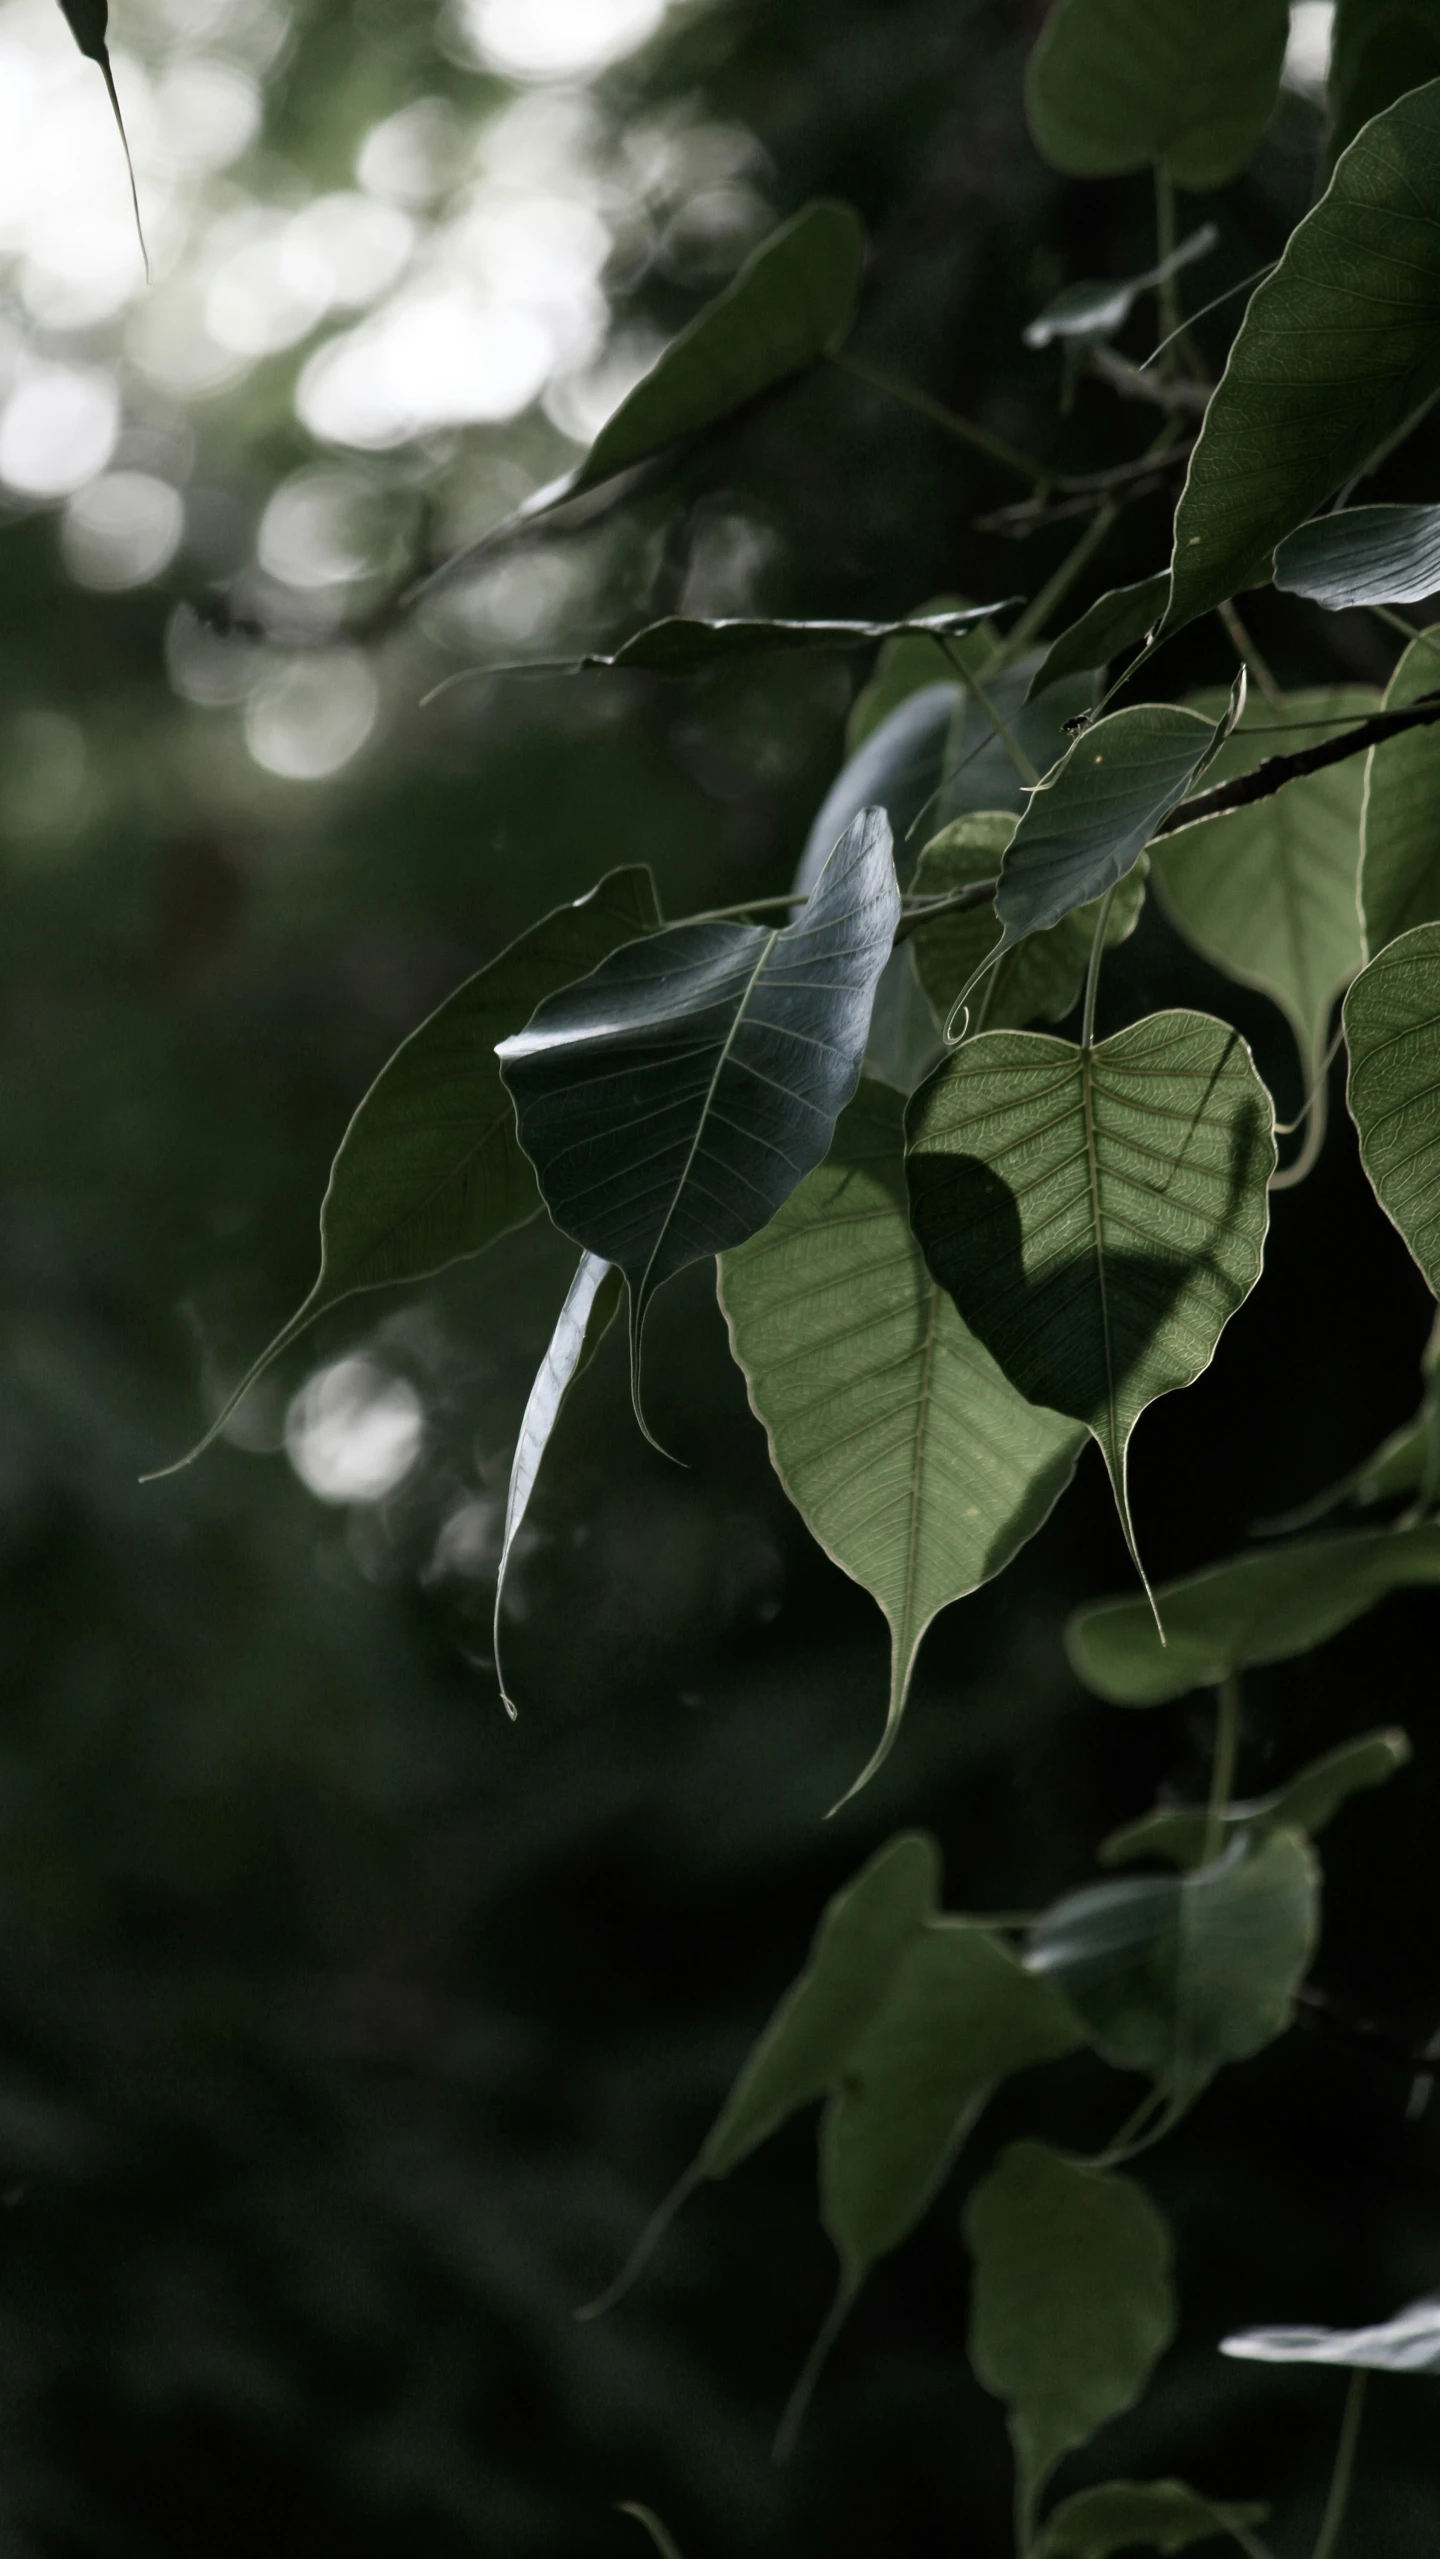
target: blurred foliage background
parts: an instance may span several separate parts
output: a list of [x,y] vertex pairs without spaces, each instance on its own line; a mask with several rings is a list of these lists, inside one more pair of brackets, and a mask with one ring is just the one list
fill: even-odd
[[[1141,449],[1154,415],[1087,381],[1061,418],[1059,356],[1023,347],[1023,324],[1061,283],[1148,265],[1154,213],[1142,181],[1066,187],[1035,159],[1019,110],[1028,0],[121,0],[112,36],[155,274],[146,289],[104,92],[47,0],[0,7],[0,852],[4,896],[0,1434],[0,2525],[5,2553],[633,2553],[615,2498],[648,2499],[694,2559],[1008,2549],[1004,2427],[964,2365],[965,2276],[952,2198],[870,2287],[787,2471],[770,2466],[768,2436],[831,2285],[804,2126],[691,2208],[633,2299],[596,2327],[573,2322],[688,2155],[833,1888],[893,1826],[922,1821],[945,1841],[951,1905],[1016,1908],[1084,1879],[1101,1830],[1204,1766],[1205,1702],[1135,1718],[1084,1700],[1060,1652],[1067,1607],[1128,1577],[1097,1459],[1015,1571],[936,1628],[901,1745],[878,1783],[824,1824],[879,1728],[885,1643],[870,1604],[812,1548],[771,1477],[702,1272],[669,1291],[653,1322],[652,1409],[683,1473],[640,1442],[613,1336],[565,1417],[515,1581],[511,1729],[489,1665],[489,1613],[509,1448],[571,1255],[538,1226],[404,1300],[352,1300],[292,1353],[196,1470],[145,1488],[310,1284],[324,1172],[355,1101],[398,1037],[518,928],[622,859],[650,861],[669,912],[782,889],[842,751],[852,664],[784,660],[680,688],[637,677],[432,684],[457,666],[612,643],[656,610],[897,613],[937,593],[1034,593],[1075,527],[1016,542],[972,523],[1017,492],[920,418],[822,370],[585,527],[514,551],[402,621],[386,599],[571,461],[631,378],[774,221],[820,190],[857,203],[875,243],[857,350],[1022,443],[1086,468]],[[1221,2364],[1212,2340],[1242,2320],[1374,2318],[1440,2279],[1434,2129],[1381,2040],[1300,2034],[1212,2094],[1149,2173],[1177,2220],[1186,2341],[1092,2462],[1276,2499],[1282,2559],[1308,2545],[1339,2407],[1339,2380]],[[1360,1178],[1339,1095],[1320,1172],[1276,1207],[1269,1274],[1199,1387],[1149,1418],[1134,1456],[1135,1511],[1156,1576],[1202,1563],[1363,1455],[1415,1402],[1425,1294]],[[1409,1722],[1417,1765],[1334,1833],[1321,1982],[1401,2043],[1435,2026],[1433,1622],[1416,1597],[1253,1687],[1242,1776],[1257,1785],[1365,1722]],[[1209,293],[1273,256],[1315,181],[1325,10],[1300,9],[1289,86],[1254,171],[1219,204]],[[1379,2391],[1355,2548],[1433,2553],[1440,2521],[1427,2383]],[[1174,999],[1231,1006],[1293,1108],[1289,1036],[1261,999],[1222,989],[1151,913],[1104,983],[1111,1015]],[[1262,599],[1256,627],[1286,680],[1384,679],[1384,635]],[[1005,2098],[976,2155],[1015,2128],[1103,2139],[1113,2098],[1080,2063]],[[1129,510],[1075,601],[1164,561],[1164,496]],[[1229,675],[1216,627],[1176,650],[1175,685]],[[1421,495],[1434,432],[1381,489]],[[1200,327],[1218,357],[1238,304]]]

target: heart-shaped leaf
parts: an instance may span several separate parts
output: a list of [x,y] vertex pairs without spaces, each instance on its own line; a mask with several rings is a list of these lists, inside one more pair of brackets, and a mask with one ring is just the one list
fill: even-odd
[[1085,669],[1103,667],[1133,644],[1145,639],[1162,614],[1169,596],[1169,571],[1105,593],[1049,646],[1029,683],[1026,700],[1035,698],[1059,679]]
[[1222,2340],[1221,2351],[1234,2358],[1276,2363],[1321,2365],[1402,2373],[1440,2373],[1440,2299],[1427,2297],[1415,2302],[1384,2323],[1349,2331],[1317,2327],[1259,2328],[1240,2332]]
[[[1313,1838],[1355,1793],[1386,1783],[1412,1756],[1407,1735],[1391,1728],[1355,1738],[1310,1763],[1285,1787],[1257,1800],[1225,1806],[1219,1822],[1222,1845],[1236,1838],[1289,1829]],[[1111,1866],[1153,1856],[1185,1869],[1200,1866],[1209,1854],[1211,1819],[1206,1809],[1160,1806],[1108,1836],[1098,1852],[1100,1864]]]
[[961,1046],[918,1090],[906,1115],[911,1218],[931,1270],[1021,1394],[1084,1423],[1101,1447],[1137,1570],[1126,1480],[1129,1436],[1153,1398],[1191,1383],[1210,1364],[1221,1330],[1259,1278],[1268,1216],[1267,1184],[1275,1162],[1272,1108],[1243,1041],[1229,1026],[1199,1014],[1172,1012],[1149,1016],[1089,1050],[1034,1032],[987,1032]]
[[[1440,834],[1434,815],[1440,800],[1440,727],[1413,729],[1370,749],[1365,761],[1360,904],[1366,949],[1372,957],[1417,925],[1440,920]],[[1440,686],[1440,640],[1424,633],[1408,646],[1393,674],[1384,702],[1387,709],[1403,707]]]
[[858,1083],[875,985],[890,950],[900,909],[885,817],[867,810],[847,829],[797,920],[783,931],[721,922],[685,923],[621,950],[584,980],[541,1005],[524,1032],[499,1044],[502,1072],[515,1101],[520,1135],[555,1223],[583,1247],[620,1265],[629,1289],[632,1375],[637,1397],[640,1338],[650,1300],[664,1281],[697,1259],[735,1246],[764,1226],[828,1149],[836,1118]]
[[[987,974],[977,1006],[975,1028],[1020,1028],[1035,1020],[1059,1021],[1071,1011],[1080,996],[1099,918],[1098,903],[1066,914],[1057,925],[1029,936],[1011,948]],[[918,975],[943,1025],[961,993],[994,952],[1001,937],[992,906],[979,906],[946,914],[915,931],[911,943]],[[942,894],[997,875],[1017,822],[1008,814],[980,813],[956,820],[925,846],[912,883],[913,895]],[[1135,928],[1144,900],[1148,862],[1143,857],[1116,887],[1106,922],[1106,949],[1119,945]]]
[[516,1708],[507,1690],[501,1660],[501,1623],[505,1586],[513,1546],[526,1514],[543,1457],[570,1384],[594,1352],[618,1310],[621,1292],[620,1274],[596,1255],[582,1256],[524,1411],[511,1469],[493,1615],[493,1646],[497,1679],[503,1702],[513,1717]]
[[1285,2030],[1315,1943],[1318,1908],[1317,1869],[1311,1852],[1296,1833],[1280,1832],[1232,1845],[1221,1859],[1180,1875],[1139,1878],[1089,1887],[1058,1902],[1031,1931],[1027,1961],[1065,1995],[1097,2051],[1114,2067],[1144,2073],[1169,2100],[1172,2114],[1182,2112],[1222,2066],[1254,2055]]
[[973,2263],[969,2356],[980,2383],[1006,2403],[1019,2474],[1017,2542],[1027,2551],[1035,2547],[1038,2495],[1056,2462],[1137,2400],[1176,2328],[1169,2233],[1141,2186],[1027,2140],[1012,2144],[971,2195],[963,2220]]
[[901,1096],[868,1077],[838,1123],[831,1152],[760,1235],[721,1257],[719,1289],[734,1348],[781,1482],[823,1548],[875,1598],[891,1626],[891,1697],[881,1744],[857,1785],[872,1774],[895,1738],[921,1637],[937,1611],[1000,1571],[1045,1518],[1070,1478],[1082,1436],[1073,1425],[1021,1398],[960,1320],[951,1299],[932,1279],[907,1221]]
[[1387,504],[1341,510],[1309,521],[1279,544],[1275,553],[1274,584],[1283,591],[1302,595],[1333,611],[1372,605],[1418,602],[1440,590],[1440,506]]
[[1345,1000],[1344,1025],[1349,1057],[1347,1100],[1359,1134],[1361,1159],[1383,1209],[1400,1232],[1434,1293],[1440,1293],[1440,924],[1428,922],[1388,944],[1358,977]]
[[1201,192],[1225,184],[1244,167],[1275,104],[1288,31],[1288,10],[1281,0],[1216,0],[1205,8],[1190,0],[1060,0],[1043,27],[1029,64],[1026,93],[1031,132],[1042,155],[1067,174],[1095,177],[1122,173],[1155,163],[1183,187]]
[[1165,2559],[1207,2540],[1244,2533],[1264,2521],[1269,2509],[1262,2504],[1228,2504],[1206,2498],[1182,2482],[1170,2479],[1150,2482],[1116,2481],[1081,2491],[1060,2503],[1048,2516],[1035,2559],[1113,2559],[1113,2554],[1143,2549],[1159,2552]]
[[1428,1525],[1404,1530],[1371,1530],[1307,1540],[1289,1547],[1261,1549],[1163,1586],[1156,1594],[1167,1641],[1161,1646],[1149,1609],[1131,1599],[1119,1600],[1076,1612],[1066,1629],[1066,1647],[1073,1669],[1088,1689],[1113,1703],[1140,1706],[1162,1703],[1256,1665],[1282,1660],[1310,1650],[1363,1614],[1393,1590],[1440,1581],[1440,1528]]
[[1141,293],[1160,285],[1210,251],[1219,240],[1218,228],[1212,223],[1204,223],[1149,270],[1120,282],[1079,282],[1063,288],[1023,330],[1024,344],[1037,349],[1056,341],[1077,340],[1090,344],[1116,334],[1124,325]]
[[[1434,81],[1399,100],[1365,127],[1341,158],[1324,198],[1293,231],[1277,268],[1252,296],[1193,453],[1176,520],[1172,592],[1163,627],[1169,632],[1248,586],[1269,582],[1274,549],[1396,434],[1440,382],[1440,82]],[[1209,13],[1195,12],[1196,28],[1207,28]]]

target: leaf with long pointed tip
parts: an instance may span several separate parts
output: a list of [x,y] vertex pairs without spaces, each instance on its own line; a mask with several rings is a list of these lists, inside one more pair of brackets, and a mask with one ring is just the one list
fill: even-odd
[[1032,135],[1043,156],[1067,174],[1092,177],[1120,174],[1154,163],[1187,189],[1206,191],[1236,177],[1251,155],[1276,101],[1288,30],[1287,0],[1213,0],[1202,9],[1191,0],[1060,0],[1043,27],[1027,68],[1026,103]]
[[588,971],[617,946],[659,925],[659,914],[649,869],[633,865],[608,874],[585,898],[552,910],[461,986],[400,1045],[358,1106],[335,1157],[320,1214],[321,1268],[310,1294],[243,1377],[182,1466],[207,1449],[260,1374],[319,1316],[354,1292],[428,1277],[451,1262],[480,1252],[505,1232],[536,1215],[541,1205],[533,1173],[515,1135],[513,1110],[495,1056],[496,1039],[527,1018],[544,996]]
[[1102,1447],[1129,1549],[1143,1580],[1126,1491],[1129,1440],[1140,1415],[1154,1398],[1192,1383],[1211,1362],[1221,1331],[1255,1284],[1261,1270],[1275,1151],[1271,1102],[1239,1033],[1206,1015],[1173,1011],[1144,1018],[1089,1050],[1034,1032],[984,1032],[953,1052],[912,1098],[906,1118],[911,1219],[931,1270],[1019,1392],[1083,1423]]
[[1382,2323],[1349,2331],[1314,2326],[1258,2328],[1235,2333],[1223,2340],[1219,2351],[1234,2358],[1274,2363],[1337,2366],[1349,2369],[1412,2373],[1440,2373],[1440,2299],[1426,2296]]
[[1379,504],[1333,512],[1309,521],[1276,546],[1273,583],[1280,591],[1301,595],[1332,611],[1420,601],[1440,591],[1440,506]]
[[1252,296],[1195,446],[1176,518],[1171,598],[1162,627],[1170,632],[1246,587],[1269,582],[1275,546],[1312,516],[1330,494],[1357,474],[1440,385],[1440,80],[1404,96],[1363,128],[1341,158],[1325,195],[1292,233],[1277,268]]
[[858,1083],[876,981],[891,949],[900,903],[884,813],[866,810],[847,829],[797,920],[783,930],[719,922],[684,923],[619,951],[581,982],[541,1004],[524,1032],[499,1044],[502,1073],[516,1104],[519,1134],[555,1223],[584,1248],[619,1264],[629,1290],[632,1375],[637,1415],[640,1342],[649,1303],[662,1283],[695,1260],[735,1247],[766,1224],[829,1148],[837,1116]]
[[1105,666],[1125,649],[1146,638],[1165,608],[1171,580],[1168,571],[1105,593],[1051,643],[1029,683],[1026,699],[1032,700],[1062,678],[1086,669]]
[[944,664],[939,643],[966,630],[1017,599],[1010,599],[909,620],[876,622],[811,619],[665,617],[633,634],[612,653],[590,653],[572,659],[510,661],[460,673],[445,680],[437,692],[467,680],[469,675],[573,674],[600,671],[638,671],[685,678],[761,655],[853,651],[904,637],[928,640],[935,646],[938,664]]
[[1440,954],[1440,924],[1428,922],[1388,944],[1357,978],[1346,999],[1343,1024],[1350,1059],[1346,1098],[1359,1135],[1361,1160],[1382,1208],[1400,1233],[1433,1292],[1440,1294]]
[[[1360,904],[1366,950],[1371,958],[1415,926],[1440,919],[1440,832],[1434,817],[1440,798],[1440,729],[1426,726],[1400,735],[1370,750],[1365,759]],[[1385,708],[1402,708],[1440,685],[1440,633],[1425,633],[1410,643],[1395,669],[1385,698]]]
[[1440,1526],[1426,1525],[1404,1530],[1366,1530],[1307,1540],[1284,1548],[1261,1549],[1161,1586],[1156,1595],[1167,1637],[1161,1646],[1148,1611],[1127,1598],[1080,1610],[1068,1622],[1065,1641],[1072,1670],[1089,1690],[1113,1703],[1138,1707],[1164,1703],[1242,1671],[1310,1651],[1372,1608],[1392,1591],[1440,1582]]
[[[1205,2541],[1228,2536],[1238,2539],[1266,2518],[1269,2508],[1259,2503],[1230,2503],[1209,2499],[1179,2480],[1168,2479],[1144,2482],[1119,2480],[1079,2491],[1058,2504],[1048,2515],[1035,2559],[1115,2559],[1115,2554],[1143,2549],[1158,2552],[1165,2559]],[[1255,2549],[1247,2537],[1241,2546]]]
[[1074,1425],[1025,1401],[1006,1380],[927,1271],[906,1214],[902,1096],[868,1076],[838,1123],[831,1151],[761,1234],[721,1258],[718,1288],[734,1348],[781,1483],[824,1550],[872,1594],[891,1627],[890,1702],[880,1745],[854,1786],[863,1785],[894,1743],[923,1632],[939,1610],[997,1574],[1041,1524],[1070,1479],[1082,1437]]
[[552,1337],[527,1401],[512,1463],[493,1614],[493,1653],[501,1698],[512,1718],[517,1710],[506,1686],[501,1657],[501,1621],[505,1586],[513,1545],[526,1515],[540,1466],[570,1385],[592,1355],[619,1308],[621,1277],[606,1261],[588,1253],[583,1256],[565,1298]]
[[[1411,1748],[1405,1732],[1390,1728],[1355,1738],[1309,1763],[1284,1787],[1263,1798],[1224,1806],[1220,1819],[1221,1842],[1290,1828],[1312,1838],[1327,1825],[1354,1793],[1384,1784],[1410,1760]],[[1206,1808],[1159,1806],[1109,1835],[1098,1850],[1098,1861],[1107,1867],[1151,1856],[1187,1869],[1202,1864],[1210,1851],[1211,1821]]]
[[117,92],[108,47],[108,0],[60,0],[60,6],[82,55],[100,68],[124,155],[138,238],[147,281],[151,273],[140,211],[134,168]]
[[1220,236],[1216,225],[1208,221],[1197,228],[1148,271],[1120,281],[1084,281],[1063,288],[1023,330],[1023,341],[1028,348],[1040,349],[1055,341],[1080,340],[1089,343],[1110,338],[1123,327],[1141,293],[1163,283],[1214,248]]
[[[1072,1010],[1080,995],[1099,919],[1098,903],[1068,913],[1055,926],[1026,937],[1000,958],[985,980],[982,1026],[993,1029],[1020,1028],[1038,1019],[1056,1023]],[[960,993],[993,958],[1000,935],[992,907],[981,906],[946,914],[914,931],[911,941],[916,969],[940,1023],[945,1023]],[[995,875],[1016,828],[1014,818],[998,811],[957,819],[924,847],[912,883],[912,895],[941,894]],[[1145,896],[1149,857],[1143,855],[1114,891],[1106,923],[1106,949],[1120,945],[1136,927]]]

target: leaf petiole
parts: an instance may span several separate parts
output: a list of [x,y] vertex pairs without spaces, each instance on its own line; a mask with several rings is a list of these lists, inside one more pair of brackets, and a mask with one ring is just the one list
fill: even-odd
[[1333,2559],[1343,2527],[1353,2476],[1366,2394],[1367,2372],[1359,2367],[1352,2374],[1342,2417],[1328,2499],[1310,2559]]

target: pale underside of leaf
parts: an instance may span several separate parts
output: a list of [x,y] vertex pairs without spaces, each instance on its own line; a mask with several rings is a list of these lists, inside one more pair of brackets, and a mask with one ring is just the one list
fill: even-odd
[[619,1279],[607,1262],[587,1253],[576,1270],[526,1405],[512,1463],[493,1611],[493,1653],[501,1699],[513,1720],[516,1710],[506,1685],[501,1656],[501,1625],[506,1583],[514,1543],[526,1515],[542,1461],[562,1405],[587,1349],[593,1348],[619,1308]]
[[1440,589],[1440,507],[1384,504],[1342,510],[1311,520],[1278,545],[1275,556],[1274,583],[1281,591],[1302,595],[1333,611],[1422,601]]

